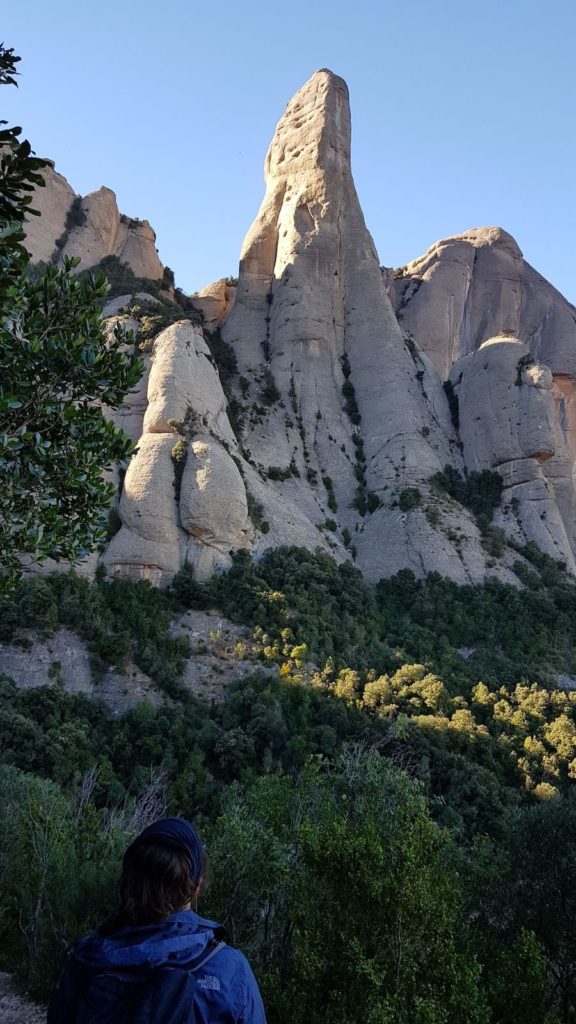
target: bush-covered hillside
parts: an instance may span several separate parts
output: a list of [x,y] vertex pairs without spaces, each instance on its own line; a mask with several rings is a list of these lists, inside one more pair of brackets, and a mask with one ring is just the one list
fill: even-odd
[[[71,940],[96,923],[113,898],[113,881],[125,837],[164,809],[196,818],[209,842],[211,884],[200,909],[221,917],[254,962],[272,1022],[322,1021],[535,1022],[571,1021],[576,1011],[576,921],[571,879],[576,859],[576,808],[571,790],[576,768],[576,695],[551,686],[554,673],[574,670],[576,587],[558,565],[528,549],[522,592],[492,581],[480,588],[460,587],[435,575],[419,582],[407,571],[371,590],[354,567],[295,548],[270,552],[257,565],[241,554],[229,573],[201,586],[183,569],[167,593],[139,584],[99,579],[91,584],[72,575],[30,580],[1,605],[1,639],[29,643],[29,628],[46,634],[64,625],[78,632],[90,648],[94,673],[132,658],[170,698],[161,709],[145,704],[116,719],[99,703],[65,694],[60,687],[19,691],[7,680],[0,689],[0,948],[3,966],[20,974],[38,996],[46,996]],[[185,693],[179,682],[189,650],[186,641],[171,635],[170,622],[185,607],[215,607],[253,629],[254,675],[230,686],[225,703],[207,707]],[[276,664],[277,674],[258,670]]]

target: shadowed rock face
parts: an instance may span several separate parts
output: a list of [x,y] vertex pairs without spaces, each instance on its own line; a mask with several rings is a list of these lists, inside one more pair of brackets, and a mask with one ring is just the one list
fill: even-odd
[[192,298],[193,305],[203,315],[205,327],[209,331],[214,331],[223,324],[234,305],[237,289],[235,284],[231,283],[228,279],[223,278],[205,287]]
[[[509,505],[525,538],[536,542],[541,549],[554,558],[563,560],[574,572],[573,532],[576,512],[571,474],[565,462],[565,476],[561,476],[562,441],[558,434],[552,372],[533,358],[528,347],[517,339],[498,337],[487,341],[465,361],[458,392],[461,411],[460,428],[465,465],[469,471],[498,470],[504,483],[503,506]],[[548,480],[544,471],[545,465],[556,456],[558,472],[554,481]],[[501,525],[508,529],[505,519]]]

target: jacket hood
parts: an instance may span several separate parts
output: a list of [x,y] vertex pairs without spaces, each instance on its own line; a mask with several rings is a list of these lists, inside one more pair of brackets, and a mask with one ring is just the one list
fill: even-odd
[[220,927],[216,923],[202,918],[191,910],[177,912],[154,924],[124,927],[110,935],[105,935],[95,932],[80,940],[74,951],[74,958],[87,967],[115,969],[129,968],[152,969],[167,964],[186,963],[201,955]]

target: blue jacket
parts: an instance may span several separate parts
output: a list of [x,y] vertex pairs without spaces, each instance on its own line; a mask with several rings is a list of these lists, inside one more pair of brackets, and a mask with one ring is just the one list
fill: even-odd
[[[161,966],[174,967],[200,958],[217,936],[219,925],[202,918],[190,910],[175,913],[157,924],[123,928],[110,935],[95,932],[80,940],[64,972],[49,1009],[48,1024],[67,1024],[76,1021],[72,1006],[83,969],[117,972],[136,970],[143,971]],[[258,986],[248,962],[242,953],[224,944],[195,972],[196,983],[193,989],[195,1020],[202,1024],[266,1024],[264,1010]]]

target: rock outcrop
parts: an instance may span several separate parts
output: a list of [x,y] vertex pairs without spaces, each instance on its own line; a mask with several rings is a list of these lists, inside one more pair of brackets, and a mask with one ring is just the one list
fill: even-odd
[[[279,467],[290,481],[270,484],[318,525],[330,520],[336,524],[338,539],[353,534],[359,565],[372,577],[409,565],[440,568],[465,578],[468,572],[449,545],[431,542],[435,532],[422,511],[404,513],[397,508],[402,490],[427,487],[428,478],[447,464],[460,465],[460,454],[438,377],[426,359],[404,341],[386,291],[374,245],[366,227],[353,182],[350,163],[350,115],[346,83],[327,70],[318,71],[293,98],[277,128],[265,162],[266,195],[242,249],[237,298],[221,332],[236,354],[244,392],[238,394],[246,409],[241,442],[262,467]],[[474,573],[482,574],[483,559],[477,554]],[[382,543],[393,532],[394,544]],[[365,515],[367,494],[372,508]]]
[[[448,378],[452,364],[488,339],[503,333],[523,339],[533,354],[547,364],[554,374],[576,379],[576,309],[525,260],[515,240],[500,227],[476,228],[438,242],[422,256],[395,272],[391,287],[391,296],[401,325],[430,358],[443,379]],[[386,271],[386,280],[390,283],[390,272]]]
[[222,278],[204,288],[192,297],[191,301],[196,309],[203,314],[205,327],[209,331],[214,331],[222,326],[233,307],[236,299],[237,285],[229,279]]
[[118,509],[122,526],[110,542],[102,558],[111,574],[147,579],[156,584],[168,582],[186,560],[191,562],[201,579],[229,565],[231,551],[246,546],[249,529],[246,492],[242,477],[226,447],[236,443],[226,412],[226,400],[203,335],[186,320],[167,328],[156,338],[147,385],[147,404],[136,452],[129,464],[123,483]]
[[458,390],[461,411],[460,431],[466,468],[471,471],[497,470],[502,478],[504,490],[499,525],[517,541],[532,540],[547,554],[566,563],[575,572],[573,536],[576,509],[571,473],[552,482],[545,476],[544,465],[555,456],[561,461],[562,451],[558,431],[551,370],[533,358],[527,345],[508,337],[496,337],[483,343],[477,351],[465,359]]
[[[480,582],[488,573],[516,583],[513,567],[528,540],[576,572],[576,503],[572,470],[576,453],[576,311],[525,262],[514,240],[500,229],[477,229],[439,243],[400,271],[383,270],[364,220],[351,173],[349,93],[343,80],[325,69],[316,72],[287,105],[265,158],[265,197],[242,247],[237,288],[224,278],[188,301],[203,314],[206,333],[185,319],[160,332],[146,358],[146,375],[113,417],[138,443],[126,472],[117,506],[121,525],[101,557],[109,573],[165,584],[186,561],[201,579],[229,565],[233,550],[247,547],[257,556],[267,548],[285,544],[329,551],[338,559],[352,558],[371,582],[407,567],[422,575],[433,570],[460,582]],[[97,263],[104,254],[123,254],[138,276],[159,276],[163,267],[151,255],[154,237],[146,222],[130,222],[119,214],[113,193],[104,188],[80,200],[53,171],[54,202],[43,234],[34,224],[29,235],[38,253],[49,251],[49,236],[64,226],[58,250]],[[446,479],[487,470],[501,475],[504,496],[488,538],[486,524],[442,489],[439,476]],[[124,314],[122,297],[106,309],[110,328]]]
[[84,197],[78,196],[63,176],[56,172],[52,165],[44,170],[45,187],[35,189],[33,205],[41,213],[41,217],[30,217],[26,225],[26,245],[34,262],[53,262],[65,256],[80,258],[79,270],[96,265],[105,257],[115,256],[129,267],[137,277],[153,280],[162,280],[164,269],[155,247],[156,236],[148,221],[129,218],[119,212],[114,192],[107,188],[101,188]]

